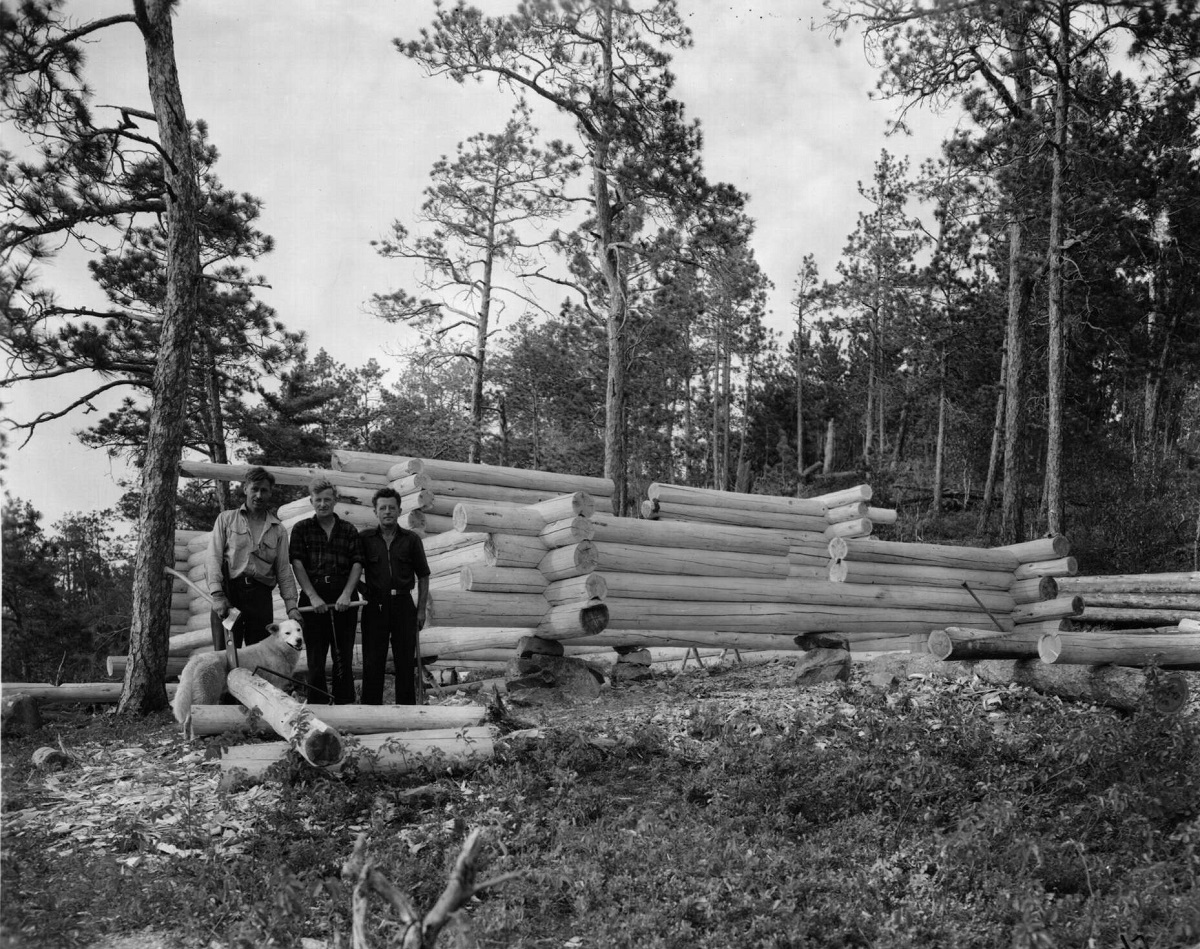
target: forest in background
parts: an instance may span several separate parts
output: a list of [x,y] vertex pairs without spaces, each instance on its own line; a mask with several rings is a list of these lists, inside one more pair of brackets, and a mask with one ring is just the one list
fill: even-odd
[[[116,511],[73,515],[45,533],[30,502],[9,498],[4,513],[4,678],[54,677],[65,656],[112,653],[112,635],[153,628],[154,595],[134,603],[168,527],[207,527],[218,509],[235,502],[224,486],[174,479],[180,452],[216,461],[325,466],[334,446],[612,477],[630,514],[653,481],[793,496],[865,481],[903,514],[899,538],[991,544],[1065,530],[1089,573],[1196,569],[1200,530],[1200,166],[1196,67],[1200,18],[1192,3],[1052,2],[901,4],[881,0],[827,5],[831,42],[844,27],[863,33],[900,128],[907,110],[931,102],[961,115],[939,158],[914,169],[897,147],[879,154],[859,188],[860,215],[833,273],[822,274],[800,247],[796,274],[768,275],[757,265],[746,193],[705,176],[701,130],[673,95],[671,55],[687,56],[686,3],[527,3],[519,13],[490,18],[467,6],[440,7],[425,36],[396,39],[397,53],[422,65],[428,83],[487,76],[512,93],[513,114],[500,130],[463,129],[460,148],[432,166],[422,208],[366,252],[393,257],[407,282],[371,296],[379,319],[416,327],[423,342],[393,361],[340,365],[255,296],[254,262],[272,250],[257,198],[218,178],[219,153],[202,120],[164,133],[162,115],[97,109],[89,97],[71,4],[36,2],[3,9],[2,118],[38,147],[4,157],[0,188],[10,221],[0,242],[7,384],[78,374],[129,394],[119,409],[79,431],[86,445],[131,459],[144,474]],[[47,262],[62,239],[77,237],[96,249],[90,271],[109,303],[97,311],[58,298]],[[100,598],[61,646],[43,642],[64,620],[52,610],[83,577]],[[791,330],[780,334],[767,327],[770,280],[792,282]],[[570,117],[576,137],[546,142],[536,125],[547,109]],[[88,396],[16,423],[20,440],[47,419],[80,410]],[[153,46],[158,4],[134,4],[132,16]],[[120,517],[135,524],[134,541],[113,540]],[[178,496],[173,523],[152,500]],[[191,249],[175,240],[191,226]]]

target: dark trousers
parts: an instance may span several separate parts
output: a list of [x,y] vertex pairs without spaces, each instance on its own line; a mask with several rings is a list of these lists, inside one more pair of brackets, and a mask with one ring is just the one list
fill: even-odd
[[[308,699],[311,704],[353,704],[356,699],[353,669],[353,653],[357,623],[357,608],[338,612],[333,605],[344,589],[346,580],[342,579],[329,582],[313,580],[313,586],[318,595],[330,605],[325,614],[313,612],[303,614],[303,630],[308,668]],[[326,683],[326,659],[332,649],[332,687]],[[300,606],[310,606],[309,598],[301,592]]]
[[[223,587],[230,605],[242,612],[232,629],[235,644],[238,648],[265,640],[270,634],[267,627],[274,622],[274,613],[271,588],[257,581],[240,578],[232,579],[226,574],[223,580]],[[213,611],[210,619],[214,649],[220,651],[226,649],[226,633],[220,615]]]
[[388,650],[390,645],[395,669],[396,705],[416,705],[416,650],[418,630],[416,607],[409,592],[403,592],[379,602],[368,603],[363,609],[362,626],[363,676],[362,704],[382,705]]

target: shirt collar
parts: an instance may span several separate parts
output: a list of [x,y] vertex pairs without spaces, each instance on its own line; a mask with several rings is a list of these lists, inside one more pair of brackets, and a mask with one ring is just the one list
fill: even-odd
[[[275,524],[281,523],[274,512],[269,509],[266,513],[265,522],[266,526],[271,526]],[[247,505],[244,502],[237,510],[245,519],[249,520],[250,516]]]

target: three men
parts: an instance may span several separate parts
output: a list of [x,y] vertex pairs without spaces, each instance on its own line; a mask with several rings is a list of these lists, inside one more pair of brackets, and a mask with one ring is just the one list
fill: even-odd
[[[362,704],[382,704],[386,662],[390,644],[395,670],[396,704],[416,705],[417,637],[426,620],[430,571],[419,535],[398,526],[402,500],[393,488],[382,488],[374,493],[373,504],[378,526],[361,532],[363,563],[362,580],[367,601],[362,614],[363,683]],[[415,585],[418,595],[415,605],[411,593]]]
[[[350,607],[363,567],[363,555],[358,532],[353,525],[336,515],[337,491],[326,477],[318,476],[309,484],[309,496],[315,515],[293,525],[290,543],[291,564],[301,591],[301,605],[313,607],[303,618],[305,647],[308,663],[308,697],[310,703],[354,704],[356,698],[353,669],[353,651],[357,621],[357,610]],[[327,690],[325,664],[331,648],[333,662],[331,695]]]
[[275,479],[267,470],[256,466],[247,471],[244,480],[245,502],[241,507],[220,513],[213,526],[206,561],[209,592],[213,601],[211,626],[214,649],[223,650],[226,646],[226,632],[223,622],[233,608],[241,611],[232,629],[235,647],[256,643],[268,638],[267,626],[274,622],[271,590],[278,584],[288,617],[297,620],[302,619],[297,607],[297,590],[289,560],[288,537],[283,525],[271,510],[270,505]]

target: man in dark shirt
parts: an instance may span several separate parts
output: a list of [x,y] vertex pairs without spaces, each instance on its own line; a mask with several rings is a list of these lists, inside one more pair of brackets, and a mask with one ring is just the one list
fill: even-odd
[[[361,531],[364,566],[362,577],[367,602],[362,615],[363,676],[362,704],[382,704],[387,655],[390,644],[395,668],[396,704],[416,705],[417,638],[426,618],[430,573],[420,536],[397,525],[402,503],[399,495],[393,488],[382,488],[373,495],[373,507],[380,526]],[[412,596],[414,584],[419,592],[415,605]]]
[[[308,666],[308,699],[312,703],[354,704],[355,700],[353,654],[358,612],[350,607],[363,567],[362,549],[356,527],[336,515],[337,492],[331,482],[319,475],[309,484],[309,497],[316,515],[293,525],[289,544],[293,570],[301,591],[299,604],[313,608],[304,614],[304,636]],[[325,664],[332,646],[332,696],[327,692]]]

